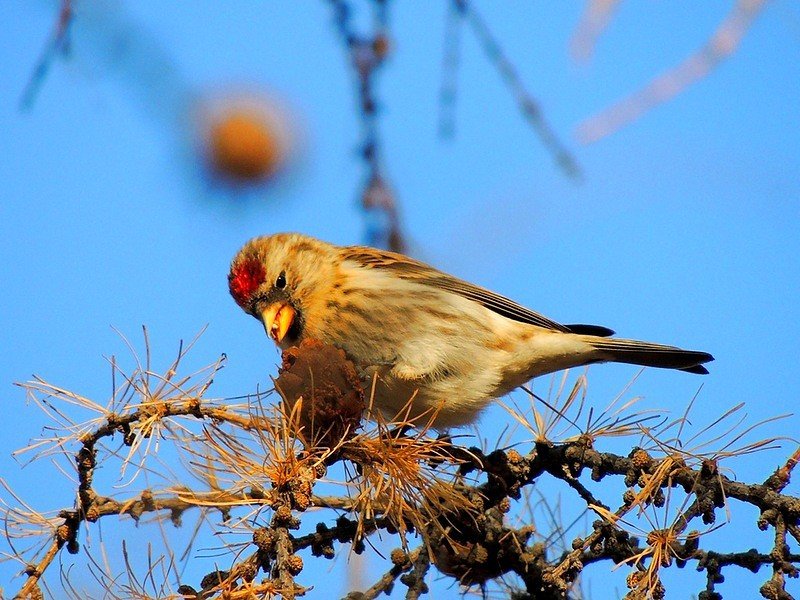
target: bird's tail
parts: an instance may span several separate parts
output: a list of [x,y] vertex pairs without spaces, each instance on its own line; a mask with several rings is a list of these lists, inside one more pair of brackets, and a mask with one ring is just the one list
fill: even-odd
[[705,352],[684,350],[677,347],[633,340],[590,336],[585,336],[584,340],[600,353],[602,361],[607,361],[662,368],[670,368],[698,374],[707,374],[708,370],[702,364],[715,360],[712,355]]

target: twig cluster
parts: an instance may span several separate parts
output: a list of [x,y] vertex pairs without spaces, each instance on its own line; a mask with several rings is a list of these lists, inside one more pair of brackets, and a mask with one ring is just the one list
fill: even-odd
[[[318,583],[303,577],[304,562],[348,551],[363,553],[376,532],[397,537],[399,546],[389,555],[391,565],[369,588],[348,594],[348,600],[376,598],[402,584],[407,598],[424,596],[433,570],[467,588],[501,585],[517,598],[568,598],[576,595],[581,572],[600,562],[628,565],[628,598],[660,598],[666,593],[660,575],[665,568],[690,564],[707,575],[700,599],[722,598],[718,587],[728,569],[772,569],[759,591],[764,598],[791,598],[786,579],[798,577],[800,533],[800,498],[784,493],[800,457],[799,448],[762,483],[745,484],[723,474],[720,461],[773,446],[775,438],[738,446],[741,431],[734,431],[723,452],[702,452],[683,443],[685,418],[645,428],[643,420],[591,414],[581,434],[558,442],[540,435],[527,450],[466,448],[445,437],[433,435],[427,425],[370,413],[369,396],[350,376],[353,366],[340,350],[310,342],[288,353],[275,384],[282,397],[277,407],[263,409],[255,396],[249,405],[221,405],[205,398],[213,376],[222,367],[222,359],[188,378],[177,375],[186,348],[162,375],[152,371],[149,356],[127,375],[111,360],[115,376],[111,400],[104,406],[39,379],[23,384],[40,407],[60,424],[53,435],[25,448],[39,457],[71,453],[77,478],[76,504],[47,518],[20,501],[4,510],[11,555],[23,564],[24,581],[16,598],[44,598],[46,577],[63,551],[78,553],[80,532],[101,519],[128,517],[144,524],[145,515],[179,526],[188,510],[221,516],[220,533],[248,535],[248,542],[226,544],[230,562],[220,562],[199,581],[181,580],[170,547],[156,560],[149,556],[146,577],[95,576],[106,588],[106,597],[295,598],[311,593]],[[548,477],[560,481],[598,518],[565,548],[542,537],[532,522],[516,522],[508,517],[517,502],[526,502],[532,485]],[[119,459],[121,470],[158,470],[156,447],[170,441],[201,486],[190,487],[183,478],[160,490],[146,489],[121,500],[100,492],[96,479],[97,467]],[[757,528],[773,531],[774,543],[768,552],[745,548],[723,553],[703,545],[704,535],[728,522],[717,518],[734,501],[758,509]],[[547,414],[537,408],[530,426],[550,435],[583,400],[577,387],[557,401],[534,400],[549,407]],[[596,449],[603,436],[629,434],[638,428],[641,442],[625,456]],[[68,404],[99,413],[96,418],[78,424],[65,415]],[[616,501],[603,482],[610,478],[624,481],[626,489]],[[42,543],[29,550],[18,549],[15,540],[37,533]],[[352,417],[352,406],[360,406],[376,421],[370,426]],[[155,564],[169,565],[156,586]],[[134,573],[134,561],[123,547],[127,572]],[[319,490],[341,485],[345,493],[321,494]],[[120,450],[111,449],[108,442],[121,439]],[[312,509],[335,515],[328,520]]]

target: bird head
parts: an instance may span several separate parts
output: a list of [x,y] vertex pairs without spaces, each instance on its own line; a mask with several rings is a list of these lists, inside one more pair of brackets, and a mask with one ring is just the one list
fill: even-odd
[[324,305],[324,298],[334,278],[336,264],[334,247],[315,239],[298,234],[283,233],[269,236],[258,237],[248,241],[233,259],[228,277],[230,294],[244,311],[261,321],[267,334],[280,348],[286,348],[297,344],[304,334],[309,318],[313,318],[315,306]]

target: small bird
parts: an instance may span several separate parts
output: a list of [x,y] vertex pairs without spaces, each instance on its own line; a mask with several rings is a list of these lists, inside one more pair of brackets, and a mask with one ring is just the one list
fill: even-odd
[[607,361],[674,369],[700,374],[709,373],[702,364],[713,360],[711,354],[658,344],[610,337],[615,332],[605,327],[581,324],[561,325],[507,298],[401,254],[360,246],[339,247],[295,232],[253,238],[234,256],[228,278],[230,294],[244,311],[261,321],[268,336],[282,349],[297,345],[304,339],[316,339],[343,349],[369,380],[376,379],[373,406],[388,418],[435,414],[434,427],[444,429],[473,422],[485,405],[537,376],[577,366]]

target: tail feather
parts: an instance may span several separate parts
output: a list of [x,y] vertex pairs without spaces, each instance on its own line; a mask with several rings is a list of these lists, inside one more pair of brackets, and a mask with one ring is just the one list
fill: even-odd
[[701,364],[713,361],[714,357],[710,354],[705,352],[686,350],[677,347],[625,339],[588,337],[586,341],[602,354],[600,360],[654,367],[675,369],[698,374],[708,374],[707,369]]
[[581,324],[570,324],[565,326],[570,333],[595,336],[604,337],[614,335],[614,331],[606,327],[593,325]]

